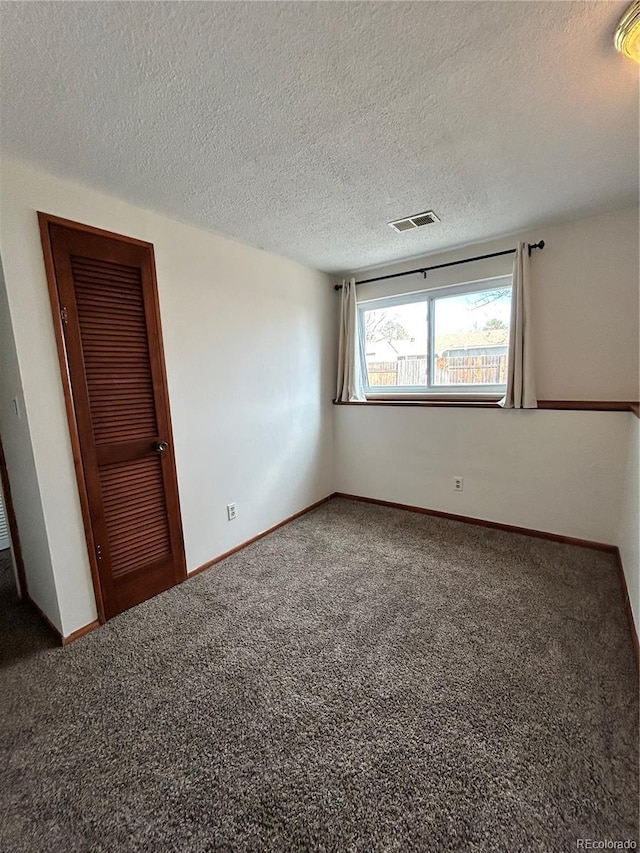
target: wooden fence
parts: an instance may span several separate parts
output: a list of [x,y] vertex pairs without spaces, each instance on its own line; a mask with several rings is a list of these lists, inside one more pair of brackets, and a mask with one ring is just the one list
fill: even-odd
[[[507,354],[470,355],[437,357],[432,385],[502,385],[506,383]],[[401,358],[394,362],[378,362],[368,363],[367,368],[370,387],[383,386],[423,386],[427,384],[427,357]]]

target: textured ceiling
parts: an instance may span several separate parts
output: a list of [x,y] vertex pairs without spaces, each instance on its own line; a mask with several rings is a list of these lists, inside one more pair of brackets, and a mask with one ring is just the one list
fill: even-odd
[[[638,185],[638,68],[614,52],[611,33],[627,2],[517,2],[235,2],[133,3],[17,2],[0,4],[2,117],[0,143],[4,151],[34,165],[174,217],[332,272],[384,263],[509,232],[540,223],[634,203]],[[442,223],[396,235],[385,223],[430,208],[434,208]]]

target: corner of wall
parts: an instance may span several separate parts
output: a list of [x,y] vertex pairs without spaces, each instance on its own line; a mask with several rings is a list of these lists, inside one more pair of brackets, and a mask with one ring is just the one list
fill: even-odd
[[28,595],[51,623],[62,633],[62,622],[40,492],[30,432],[30,427],[25,406],[21,376],[2,261],[0,256],[0,357],[3,367],[0,377],[0,428],[16,518],[24,563]]
[[640,634],[640,419],[634,414],[628,414],[629,432],[627,452],[626,481],[623,488],[622,508],[618,533],[618,542],[621,560],[637,634]]

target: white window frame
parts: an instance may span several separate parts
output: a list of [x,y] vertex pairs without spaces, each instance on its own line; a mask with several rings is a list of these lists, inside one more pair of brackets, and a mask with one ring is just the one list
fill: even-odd
[[433,343],[435,339],[434,331],[435,315],[433,304],[437,299],[496,289],[510,289],[512,285],[512,275],[504,275],[486,279],[365,300],[358,302],[358,315],[359,333],[362,344],[360,348],[362,369],[365,385],[365,395],[367,399],[416,399],[447,400],[458,399],[483,401],[500,399],[505,393],[506,385],[470,385],[448,386],[427,385],[423,386],[369,386],[365,352],[366,348],[364,315],[366,311],[422,302],[427,302],[428,328],[427,353],[428,377],[433,377],[435,353]]

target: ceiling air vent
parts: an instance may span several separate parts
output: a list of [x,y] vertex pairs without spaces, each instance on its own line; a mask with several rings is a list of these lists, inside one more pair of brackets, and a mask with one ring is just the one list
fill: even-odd
[[440,221],[433,211],[428,211],[388,223],[396,232],[401,232],[426,225],[435,223]]

